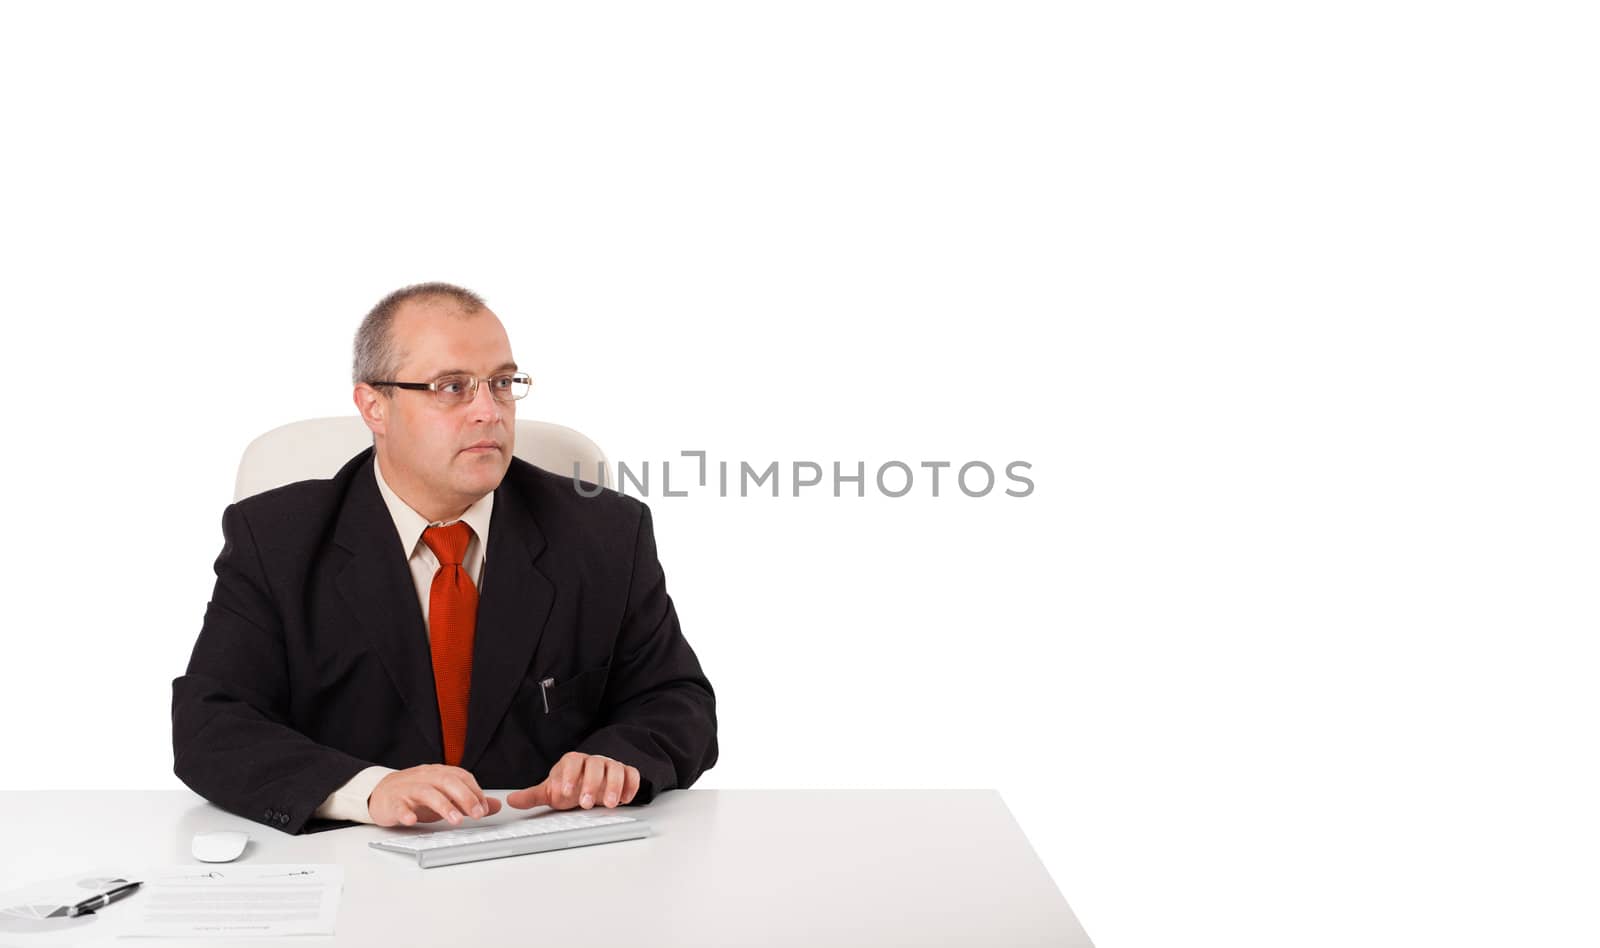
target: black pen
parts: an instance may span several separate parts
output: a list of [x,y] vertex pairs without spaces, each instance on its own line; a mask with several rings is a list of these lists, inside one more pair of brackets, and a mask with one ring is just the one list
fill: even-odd
[[130,882],[70,906],[61,906],[47,917],[74,917],[93,912],[130,894],[143,884],[141,882]]

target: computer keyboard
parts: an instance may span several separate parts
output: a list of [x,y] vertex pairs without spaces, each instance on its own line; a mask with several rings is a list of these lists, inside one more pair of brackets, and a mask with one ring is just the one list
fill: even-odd
[[376,849],[415,855],[420,867],[426,868],[641,838],[651,835],[649,825],[633,817],[611,812],[575,810],[549,812],[520,820],[371,841],[369,845]]

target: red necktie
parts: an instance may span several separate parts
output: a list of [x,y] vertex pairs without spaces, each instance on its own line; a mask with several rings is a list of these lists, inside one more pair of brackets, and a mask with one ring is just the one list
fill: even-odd
[[445,526],[425,528],[423,540],[438,558],[440,566],[432,582],[429,603],[429,627],[430,645],[443,739],[445,764],[459,766],[464,748],[478,592],[462,562],[473,531],[464,521]]

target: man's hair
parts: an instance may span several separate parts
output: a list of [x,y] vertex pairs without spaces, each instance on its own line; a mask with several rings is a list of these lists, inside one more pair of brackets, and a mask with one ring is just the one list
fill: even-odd
[[484,300],[477,294],[460,286],[443,282],[426,282],[407,286],[390,293],[368,312],[359,326],[354,340],[353,383],[393,381],[393,374],[398,371],[400,355],[393,343],[392,324],[394,316],[401,305],[410,300],[441,297],[454,300],[466,314],[477,313],[485,307]]

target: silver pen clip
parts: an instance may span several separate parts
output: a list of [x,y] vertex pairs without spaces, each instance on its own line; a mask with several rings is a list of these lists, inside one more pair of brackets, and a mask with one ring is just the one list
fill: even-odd
[[544,713],[548,714],[550,710],[548,701],[547,688],[555,684],[555,679],[552,677],[540,681],[541,697],[543,703]]

